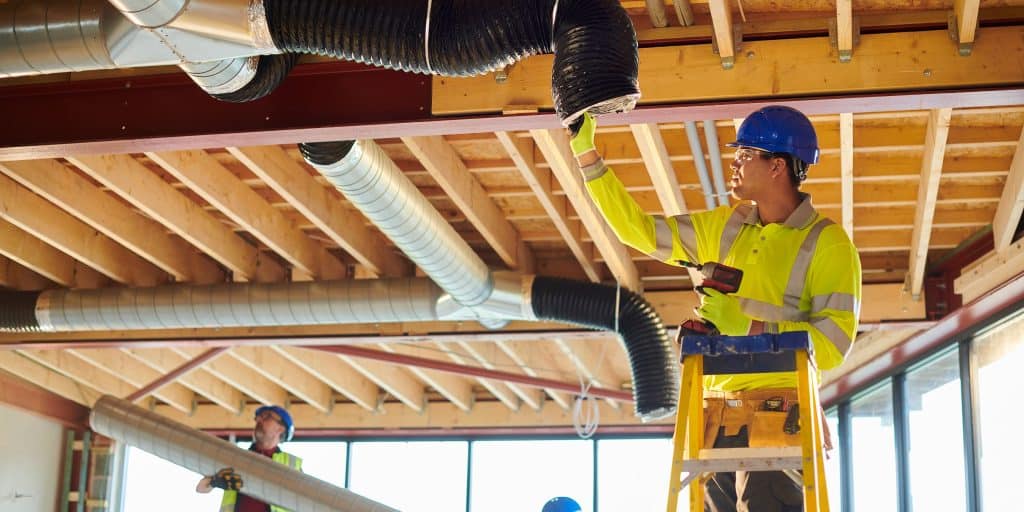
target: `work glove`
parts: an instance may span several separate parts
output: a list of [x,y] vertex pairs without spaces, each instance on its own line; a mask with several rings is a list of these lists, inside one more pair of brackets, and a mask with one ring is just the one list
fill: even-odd
[[596,120],[590,113],[584,112],[585,113],[570,125],[570,143],[574,156],[579,156],[587,152],[595,149],[594,137],[596,128]]
[[725,294],[712,288],[701,288],[701,305],[696,311],[702,318],[714,324],[722,335],[740,336],[749,334],[752,323],[752,319],[743,312],[739,300],[734,296]]
[[210,486],[226,490],[237,491],[243,487],[243,482],[241,477],[230,467],[228,468],[223,468],[211,477]]

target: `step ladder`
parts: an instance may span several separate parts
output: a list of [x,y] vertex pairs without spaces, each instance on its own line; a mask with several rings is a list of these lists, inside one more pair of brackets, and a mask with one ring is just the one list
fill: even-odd
[[[817,373],[813,358],[813,347],[806,331],[748,336],[683,336],[680,344],[683,370],[673,441],[673,453],[667,505],[667,512],[677,512],[680,491],[689,485],[689,511],[696,512],[704,511],[704,484],[711,473],[739,471],[782,471],[803,487],[804,512],[827,512],[829,508],[825,478],[823,421],[818,394]],[[703,376],[708,375],[771,372],[786,372],[796,370],[798,378],[798,399],[801,446],[704,449]]]

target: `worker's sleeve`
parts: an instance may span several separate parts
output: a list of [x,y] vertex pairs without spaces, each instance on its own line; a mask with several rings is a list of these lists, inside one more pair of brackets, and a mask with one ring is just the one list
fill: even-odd
[[668,218],[646,213],[630,195],[621,182],[602,160],[598,160],[595,164],[581,168],[589,195],[617,237],[625,244],[660,261],[675,265],[680,261],[702,262],[698,249],[705,246],[706,234],[701,229],[701,218],[696,215],[680,215]]
[[777,326],[778,332],[806,331],[810,334],[815,353],[815,359],[819,369],[826,370],[840,365],[852,346],[857,330],[861,303],[862,281],[860,260],[855,247],[847,240],[842,243],[832,244],[818,250],[812,260],[807,283],[810,293],[810,316],[808,322],[779,322]]

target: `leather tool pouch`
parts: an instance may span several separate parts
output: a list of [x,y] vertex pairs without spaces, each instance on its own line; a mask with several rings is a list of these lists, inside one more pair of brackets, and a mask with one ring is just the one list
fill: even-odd
[[[798,446],[802,443],[798,433],[788,434],[784,431],[787,413],[782,411],[755,411],[751,425],[749,443],[749,447],[765,447]],[[795,403],[790,407],[796,407]]]

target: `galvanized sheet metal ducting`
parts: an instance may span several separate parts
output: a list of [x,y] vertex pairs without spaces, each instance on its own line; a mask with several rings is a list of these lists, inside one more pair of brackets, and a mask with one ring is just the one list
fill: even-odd
[[138,448],[200,474],[209,475],[225,467],[231,467],[244,477],[244,492],[263,501],[291,510],[305,512],[398,512],[397,510],[288,467],[256,453],[241,449],[229,442],[188,427],[163,416],[110,395],[105,395],[96,402],[90,415],[90,425],[93,431]]

